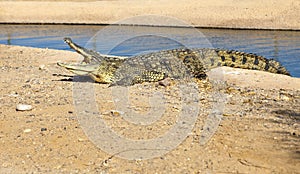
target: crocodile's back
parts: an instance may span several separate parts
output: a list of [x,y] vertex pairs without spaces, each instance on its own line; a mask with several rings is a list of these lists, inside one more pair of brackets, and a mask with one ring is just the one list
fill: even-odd
[[[114,74],[112,85],[124,85],[126,86],[144,82],[153,82],[158,81],[164,79],[168,77],[175,79],[179,79],[188,78],[193,76],[183,62],[179,60],[177,55],[179,52],[179,50],[167,50],[151,53],[135,56],[129,58],[124,61],[121,66],[119,66]],[[197,64],[200,66],[202,64]]]
[[261,56],[241,52],[216,49],[191,49],[184,48],[180,49],[166,50],[131,57],[124,61],[114,74],[113,80],[113,84],[122,85],[130,85],[138,83],[158,81],[168,77],[181,79],[182,78],[194,77],[200,79],[206,77],[206,72],[211,69],[220,66],[227,66],[239,68],[266,71],[274,73],[289,75],[288,71],[276,61],[267,59]]

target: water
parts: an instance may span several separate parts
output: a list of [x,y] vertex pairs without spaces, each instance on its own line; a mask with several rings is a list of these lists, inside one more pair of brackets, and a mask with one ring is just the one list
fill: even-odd
[[[300,32],[294,31],[271,31],[249,30],[235,30],[213,29],[198,29],[195,33],[195,29],[183,28],[151,27],[128,27],[115,26],[104,32],[107,27],[103,26],[66,25],[0,25],[0,44],[28,46],[32,47],[58,49],[63,50],[70,50],[67,44],[64,43],[62,39],[65,37],[71,37],[76,43],[101,52],[117,55],[128,56],[148,52],[179,47],[188,44],[189,47],[211,47],[237,50],[261,55],[265,57],[274,59],[282,63],[290,72],[295,77],[300,77]],[[97,32],[97,37],[93,37]]]

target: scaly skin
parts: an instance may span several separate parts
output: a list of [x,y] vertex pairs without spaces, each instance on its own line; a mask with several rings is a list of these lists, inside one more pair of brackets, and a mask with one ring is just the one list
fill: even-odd
[[118,56],[104,55],[91,50],[86,49],[77,45],[70,39],[66,37],[65,41],[75,50],[79,53],[84,56],[84,60],[82,64],[78,64],[74,65],[70,64],[58,63],[59,66],[63,67],[76,74],[81,75],[90,75],[96,82],[103,83],[109,83],[112,85],[116,85],[127,86],[145,82],[153,82],[162,80],[168,77],[175,79],[179,79],[192,77],[200,79],[205,78],[208,70],[221,66],[230,66],[230,67],[247,69],[258,70],[281,74],[290,75],[288,71],[278,62],[274,60],[269,60],[261,56],[259,56],[242,52],[217,49],[208,49],[204,48],[194,49],[190,49],[186,48],[167,50],[130,57],[130,58]]

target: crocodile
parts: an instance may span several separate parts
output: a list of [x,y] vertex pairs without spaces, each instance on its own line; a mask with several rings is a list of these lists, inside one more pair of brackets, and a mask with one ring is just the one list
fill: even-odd
[[192,78],[203,79],[207,77],[206,72],[213,68],[221,66],[227,66],[237,68],[256,70],[264,71],[272,73],[282,74],[290,76],[290,73],[277,61],[260,56],[255,54],[242,52],[231,50],[204,48],[180,48],[148,53],[129,57],[107,55],[91,50],[82,47],[73,42],[70,38],[65,38],[64,41],[73,49],[84,57],[83,61],[79,64],[71,64],[58,62],[57,64],[78,75],[88,75],[97,82],[102,83],[107,83],[112,85],[128,86],[145,82],[156,82],[164,79],[168,77],[174,79]]

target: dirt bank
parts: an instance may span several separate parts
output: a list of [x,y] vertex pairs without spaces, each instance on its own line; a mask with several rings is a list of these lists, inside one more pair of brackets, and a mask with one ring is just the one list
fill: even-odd
[[[111,24],[124,19],[142,15],[159,15],[171,17],[184,21],[191,25],[199,27],[245,28],[268,29],[287,29],[300,30],[300,25],[299,21],[300,17],[300,2],[296,0],[268,0],[264,1],[256,0],[251,1],[221,0],[209,1],[189,0],[183,1],[177,0],[169,1],[165,0],[157,1],[142,1],[138,0],[126,1],[120,0],[94,1],[90,0],[86,1],[52,1],[8,1],[2,0],[0,3],[0,22],[5,23],[59,23],[90,24]],[[155,21],[143,21],[142,24],[150,25],[155,23]]]
[[[57,61],[69,62],[78,60],[78,54],[64,51],[0,45],[0,69],[1,73],[0,114],[0,173],[93,173],[227,173],[298,173],[300,165],[300,134],[299,130],[300,98],[300,79],[286,76],[254,71],[224,68],[227,85],[222,89],[227,99],[222,120],[215,135],[202,147],[199,143],[203,127],[203,123],[209,114],[212,101],[210,90],[199,86],[201,108],[194,128],[185,140],[173,150],[162,156],[147,160],[129,160],[113,157],[107,152],[100,149],[84,134],[82,126],[79,122],[74,105],[73,84],[84,84],[89,82],[72,82],[68,76],[57,76],[57,74],[72,75],[56,65]],[[170,90],[172,89],[155,84],[137,85],[130,87],[132,106],[136,111],[147,111],[149,104],[145,98],[149,92],[163,92],[168,100],[165,105],[170,106],[162,120],[153,125],[142,127],[126,123],[115,110],[114,104],[111,97],[111,89],[105,84],[94,84],[96,101],[99,105],[99,111],[104,120],[118,133],[131,139],[142,139],[146,137],[154,138],[170,128],[175,123],[178,112],[178,103],[182,100]],[[33,106],[33,110],[25,111],[16,111],[16,104],[28,104]]]

